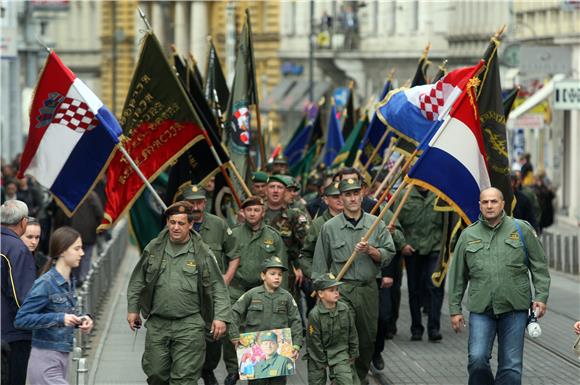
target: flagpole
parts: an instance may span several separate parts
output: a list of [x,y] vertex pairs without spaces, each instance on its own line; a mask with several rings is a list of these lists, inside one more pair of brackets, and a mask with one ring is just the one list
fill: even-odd
[[257,124],[257,128],[258,140],[260,156],[260,168],[263,169],[267,160],[266,158],[264,142],[262,135],[261,120],[259,104],[257,102],[255,105]]
[[[383,158],[379,172],[377,172],[370,185],[374,184],[379,175],[383,168],[387,163],[390,158],[394,152],[395,148],[397,144],[400,140],[400,138],[394,139],[396,138],[392,137],[389,146],[383,157]],[[383,186],[384,188],[384,184],[380,184],[382,185],[381,190]],[[378,193],[374,194],[378,195]],[[376,200],[376,196],[374,197]]]
[[164,201],[160,197],[156,191],[141,171],[137,165],[129,154],[123,146],[119,142],[118,148],[128,161],[131,166],[138,175],[142,180],[153,196],[165,211],[167,207]]
[[[385,179],[382,181],[380,185],[375,192],[373,196],[373,197],[376,201],[377,198],[381,193],[387,184],[388,183],[392,182],[393,180],[397,180],[399,176],[398,176],[394,179],[393,176],[398,170],[404,160],[404,156],[401,156],[396,162],[393,167],[389,172]],[[387,190],[388,191],[390,191],[390,187],[392,187],[392,185],[391,184]],[[382,201],[384,198],[381,197]]]
[[405,203],[410,195],[411,192],[414,186],[412,183],[407,186],[407,190],[404,195],[395,212],[391,220],[388,225],[390,227],[394,225]]
[[381,138],[378,144],[374,149],[366,163],[361,171],[364,174],[366,172],[372,161],[377,154],[381,146],[382,146],[388,135],[388,130],[385,130],[385,132]]

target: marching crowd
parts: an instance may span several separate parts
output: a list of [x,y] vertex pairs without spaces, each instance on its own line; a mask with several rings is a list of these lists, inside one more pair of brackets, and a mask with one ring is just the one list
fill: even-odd
[[[319,168],[303,182],[288,175],[287,161],[280,155],[266,170],[252,173],[252,195],[243,201],[234,225],[210,212],[208,192],[200,185],[186,185],[165,212],[166,227],[146,247],[132,273],[127,293],[129,325],[132,331],[142,326],[144,316],[147,331],[142,366],[150,384],[195,384],[200,377],[207,384],[218,384],[214,371],[223,356],[228,374],[223,384],[234,384],[240,379],[236,348],[241,342],[240,333],[255,332],[263,355],[247,373],[251,384],[285,384],[304,345],[309,384],[325,384],[328,378],[336,384],[367,384],[370,365],[381,371],[385,366],[382,355],[386,339],[405,332],[397,323],[403,274],[406,270],[412,325],[406,325],[411,341],[441,343],[441,313],[445,281],[435,284],[430,277],[438,267],[446,237],[444,213],[435,209],[436,194],[419,186],[413,187],[403,205],[399,196],[380,220],[376,216],[385,208],[372,197],[385,175],[367,175],[350,166],[333,172]],[[93,191],[73,217],[67,219],[32,180],[14,181],[15,165],[2,164],[2,383],[25,384],[26,375],[33,384],[65,384],[74,326],[88,333],[93,327],[92,315],[76,312],[75,282],[85,279],[91,261],[87,256],[98,241],[95,230],[103,214],[102,198]],[[468,373],[470,384],[521,384],[524,332],[530,307],[540,318],[546,310],[550,282],[546,259],[535,233],[551,224],[553,191],[544,175],[534,176],[529,157],[524,156],[512,174],[512,184],[517,200],[513,218],[505,215],[503,194],[493,187],[480,192],[480,220],[464,229],[457,242],[453,261],[448,273],[451,326],[458,332],[465,326],[461,303],[468,283],[468,303],[470,332]],[[292,347],[285,356],[277,353],[282,336],[271,330],[291,328]],[[501,353],[495,378],[490,369],[489,357],[497,333]],[[422,313],[428,313],[427,324],[423,324]],[[527,272],[532,271],[532,290]]]

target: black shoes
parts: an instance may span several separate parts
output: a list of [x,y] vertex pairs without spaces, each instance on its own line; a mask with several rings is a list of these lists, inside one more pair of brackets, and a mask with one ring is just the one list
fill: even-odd
[[377,370],[381,371],[384,369],[385,365],[384,361],[381,354],[379,354],[372,357],[372,364]]
[[435,342],[440,341],[442,340],[442,336],[439,332],[435,332],[431,334],[430,334],[428,338],[428,340],[431,342]]
[[392,332],[387,332],[385,335],[385,339],[388,340],[389,340],[393,339],[394,335]]
[[238,379],[239,379],[239,374],[237,373],[229,373],[226,377],[224,381],[224,385],[234,385],[236,384]]
[[201,376],[203,380],[205,385],[218,385],[218,382],[212,370],[203,370],[202,372],[202,376]]
[[421,341],[422,339],[422,335],[420,334],[412,334],[411,339],[411,341]]

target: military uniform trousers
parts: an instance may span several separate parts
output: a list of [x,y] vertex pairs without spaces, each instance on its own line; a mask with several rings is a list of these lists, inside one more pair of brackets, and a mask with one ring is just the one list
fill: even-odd
[[327,370],[328,368],[328,376],[331,382],[336,385],[359,385],[360,383],[354,364],[353,366],[348,360],[326,368],[321,368],[311,360],[308,360],[308,385],[327,385]]
[[145,342],[145,350],[142,360],[142,366],[147,378],[148,385],[161,385],[196,384],[201,376],[201,372],[204,362],[206,344],[204,334],[204,322],[199,312],[197,314],[178,319],[168,319],[153,315],[148,319],[145,325],[147,332]]
[[355,324],[358,336],[359,344],[359,356],[355,361],[355,369],[361,384],[369,384],[366,378],[369,370],[372,357],[374,352],[378,321],[379,294],[375,280],[368,282],[346,281],[339,289],[343,301],[347,303],[353,310],[355,314]]
[[[236,351],[234,346],[231,342],[227,333],[223,343],[223,357],[226,368],[229,374],[238,372],[238,363]],[[235,280],[229,288],[231,304],[233,306],[246,290],[240,287],[236,284],[237,280]]]

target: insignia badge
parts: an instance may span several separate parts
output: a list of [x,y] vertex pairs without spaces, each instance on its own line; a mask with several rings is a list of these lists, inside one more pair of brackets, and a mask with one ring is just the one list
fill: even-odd
[[348,184],[351,185],[355,183],[354,180],[355,179],[349,178],[347,181]]
[[309,333],[311,336],[314,332],[314,328],[311,324],[309,327]]
[[509,238],[513,240],[519,240],[520,238],[518,233],[516,232],[510,234]]
[[196,191],[197,193],[199,189],[198,188],[195,184],[193,187],[192,185],[191,191],[195,193]]
[[268,246],[272,246],[273,244],[273,239],[267,239],[263,241],[264,244]]
[[475,239],[477,240],[473,240],[466,243],[469,245],[474,244],[481,243],[481,240],[479,239]]
[[242,106],[235,111],[234,114],[239,131],[237,140],[244,145],[249,145],[250,141],[249,133],[250,125],[250,114],[248,108],[244,106]]
[[233,231],[228,227],[226,231],[227,235],[231,236],[233,233]]
[[279,372],[275,369],[271,369],[270,371],[269,369],[269,375],[272,376],[276,376],[278,373]]
[[279,263],[281,263],[281,259],[280,258],[276,256],[277,257],[272,258],[275,259],[273,260]]
[[191,260],[187,260],[189,261],[186,261],[186,266],[191,267],[195,267],[196,265],[195,261]]
[[293,365],[289,363],[288,365],[287,363],[287,368],[288,370],[292,370],[293,366]]
[[184,213],[185,211],[185,207],[183,206],[179,206],[178,210],[180,213]]
[[339,189],[339,183],[338,182],[334,184],[334,187],[337,189]]

